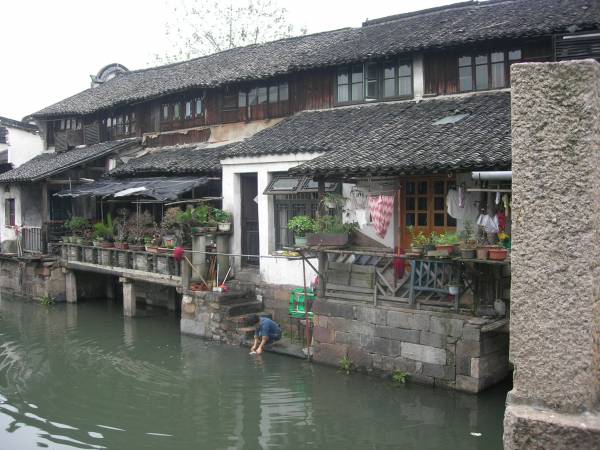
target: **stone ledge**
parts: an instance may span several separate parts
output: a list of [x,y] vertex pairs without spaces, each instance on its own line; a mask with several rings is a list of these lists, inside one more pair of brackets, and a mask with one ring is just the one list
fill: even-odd
[[504,450],[530,450],[554,449],[585,450],[600,448],[600,414],[589,413],[575,415],[559,413],[553,410],[542,410],[524,405],[507,405],[504,422]]

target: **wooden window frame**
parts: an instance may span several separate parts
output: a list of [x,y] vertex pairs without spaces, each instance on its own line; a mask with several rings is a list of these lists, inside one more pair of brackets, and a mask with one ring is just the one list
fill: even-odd
[[16,227],[16,202],[14,198],[6,198],[4,208],[5,206],[5,227]]
[[[357,100],[353,98],[352,91],[353,84],[359,84],[352,81],[352,69],[358,66],[357,64],[338,67],[334,82],[334,94],[335,98],[334,105],[339,106],[372,102],[382,102],[409,99],[414,98],[414,69],[411,58],[404,57],[391,60],[366,62],[362,64],[363,71],[362,86],[362,99]],[[391,64],[394,69],[394,94],[391,96],[385,96],[385,81],[393,78],[385,78],[385,68]],[[410,78],[410,93],[407,95],[401,95],[400,90],[400,78]],[[376,97],[367,97],[367,90],[369,81],[376,83],[376,87],[377,93]],[[338,90],[340,86],[345,86],[348,101],[339,101]],[[368,65],[375,65],[376,69],[376,78],[368,79]],[[348,83],[340,85],[338,81],[338,77],[340,73],[345,73],[348,78]],[[410,75],[400,75],[400,66],[407,65],[410,67]]]
[[[512,48],[508,49],[490,49],[460,53],[456,56],[457,66],[457,85],[458,93],[477,92],[504,89],[510,87],[510,68],[511,64],[522,61],[522,48]],[[491,55],[495,53],[503,53],[504,75],[504,86],[500,87],[494,87],[493,82],[493,71],[492,69],[494,64],[498,64],[501,62],[492,62]],[[461,89],[460,76],[460,69],[469,66],[465,65],[460,66],[460,57],[471,57],[471,90],[465,90]],[[477,89],[476,67],[484,64],[476,64],[476,56],[487,56],[487,88]],[[510,54],[514,52],[519,52],[519,59],[511,59]]]

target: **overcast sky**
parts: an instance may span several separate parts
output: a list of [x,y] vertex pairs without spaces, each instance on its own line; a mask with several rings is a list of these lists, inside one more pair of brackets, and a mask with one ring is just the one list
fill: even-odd
[[[27,1],[3,0],[1,8],[2,26],[2,41],[0,71],[0,116],[18,119],[89,87],[90,75],[97,73],[100,68],[109,63],[118,62],[131,69],[143,68],[151,64],[153,55],[165,53],[164,22],[172,10],[172,1],[140,0],[103,0],[99,1],[81,0],[31,0]],[[360,26],[363,20],[453,3],[453,0],[279,0],[280,5],[288,9],[288,19],[297,29],[304,26],[311,33],[350,26]]]

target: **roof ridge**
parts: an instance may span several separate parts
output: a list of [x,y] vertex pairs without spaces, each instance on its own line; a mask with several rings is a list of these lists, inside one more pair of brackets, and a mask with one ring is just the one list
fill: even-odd
[[430,8],[412,11],[378,18],[369,20],[369,18],[362,23],[362,27],[368,27],[370,26],[384,24],[408,18],[412,18],[445,11],[463,9],[475,6],[480,6],[484,7],[502,3],[507,3],[521,1],[519,0],[466,0]]

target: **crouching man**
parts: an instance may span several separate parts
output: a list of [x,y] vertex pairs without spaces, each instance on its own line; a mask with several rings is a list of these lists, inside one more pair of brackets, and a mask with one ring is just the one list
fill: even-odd
[[265,346],[269,346],[281,339],[282,332],[280,326],[274,321],[267,317],[260,317],[256,316],[254,325],[255,327],[254,341],[250,353],[261,354],[264,350]]

